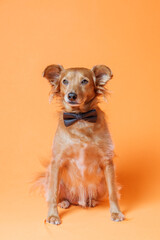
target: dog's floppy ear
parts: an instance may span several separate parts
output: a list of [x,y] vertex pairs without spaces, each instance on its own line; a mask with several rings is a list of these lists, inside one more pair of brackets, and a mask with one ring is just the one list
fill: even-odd
[[61,73],[64,69],[63,66],[59,65],[57,65],[53,64],[55,65],[50,65],[46,67],[43,73],[43,78],[44,76],[47,80],[48,78],[48,80],[52,86],[56,86],[58,81],[59,81],[59,77]]
[[50,92],[49,102],[51,102],[54,96],[54,95],[58,95],[58,94],[60,91],[60,87],[59,80],[61,72],[64,70],[63,66],[59,65],[57,65],[53,64],[55,65],[50,65],[46,67],[43,73],[43,77],[45,77],[50,83],[52,87],[51,91]]
[[93,71],[96,78],[96,85],[104,86],[107,82],[109,80],[112,78],[112,71],[107,66],[103,65],[97,65],[93,67],[92,70]]
[[97,94],[101,94],[105,95],[106,92],[105,85],[112,77],[113,75],[112,76],[112,71],[107,66],[103,65],[97,65],[92,68],[93,74],[94,72],[95,80],[96,90]]

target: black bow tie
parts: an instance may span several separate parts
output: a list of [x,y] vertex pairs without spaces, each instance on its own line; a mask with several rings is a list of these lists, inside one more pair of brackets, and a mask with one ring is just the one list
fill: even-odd
[[64,123],[66,127],[67,127],[73,124],[79,120],[84,120],[90,122],[95,123],[97,119],[97,113],[95,109],[89,111],[88,112],[82,113],[70,113],[64,112],[63,115]]

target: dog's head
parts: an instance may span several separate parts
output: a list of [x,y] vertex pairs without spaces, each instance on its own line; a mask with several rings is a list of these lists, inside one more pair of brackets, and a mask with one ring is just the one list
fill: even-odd
[[80,108],[89,103],[99,95],[105,95],[105,84],[110,80],[112,76],[112,72],[108,67],[104,65],[100,65],[94,66],[91,70],[86,68],[73,68],[65,69],[60,65],[49,65],[44,71],[43,76],[48,79],[52,87],[52,98],[54,94],[55,95],[60,96],[63,102],[65,109],[70,109],[70,111],[75,109]]

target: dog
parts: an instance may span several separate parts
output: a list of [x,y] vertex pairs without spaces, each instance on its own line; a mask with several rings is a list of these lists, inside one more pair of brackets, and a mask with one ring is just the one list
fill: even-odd
[[72,204],[84,207],[93,207],[97,205],[98,201],[105,199],[108,191],[110,205],[111,219],[114,221],[120,221],[124,220],[124,216],[120,210],[118,202],[113,160],[114,154],[114,147],[105,118],[104,112],[99,108],[98,103],[99,96],[104,96],[108,90],[105,87],[106,83],[112,78],[112,72],[106,65],[96,65],[91,70],[86,68],[71,68],[65,69],[60,65],[50,65],[43,71],[43,77],[47,79],[51,86],[51,98],[57,96],[61,103],[61,110],[58,125],[53,143],[52,158],[46,172],[41,176],[45,190],[45,194],[48,205],[48,212],[46,222],[57,225],[61,223],[58,211],[58,207],[67,208]]

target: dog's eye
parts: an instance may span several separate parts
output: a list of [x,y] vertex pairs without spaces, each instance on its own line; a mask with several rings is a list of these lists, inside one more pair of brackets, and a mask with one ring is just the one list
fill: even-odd
[[88,82],[88,80],[87,79],[83,79],[81,82],[82,85],[86,85]]
[[68,80],[64,79],[63,82],[64,85],[68,85],[69,81],[68,83]]

